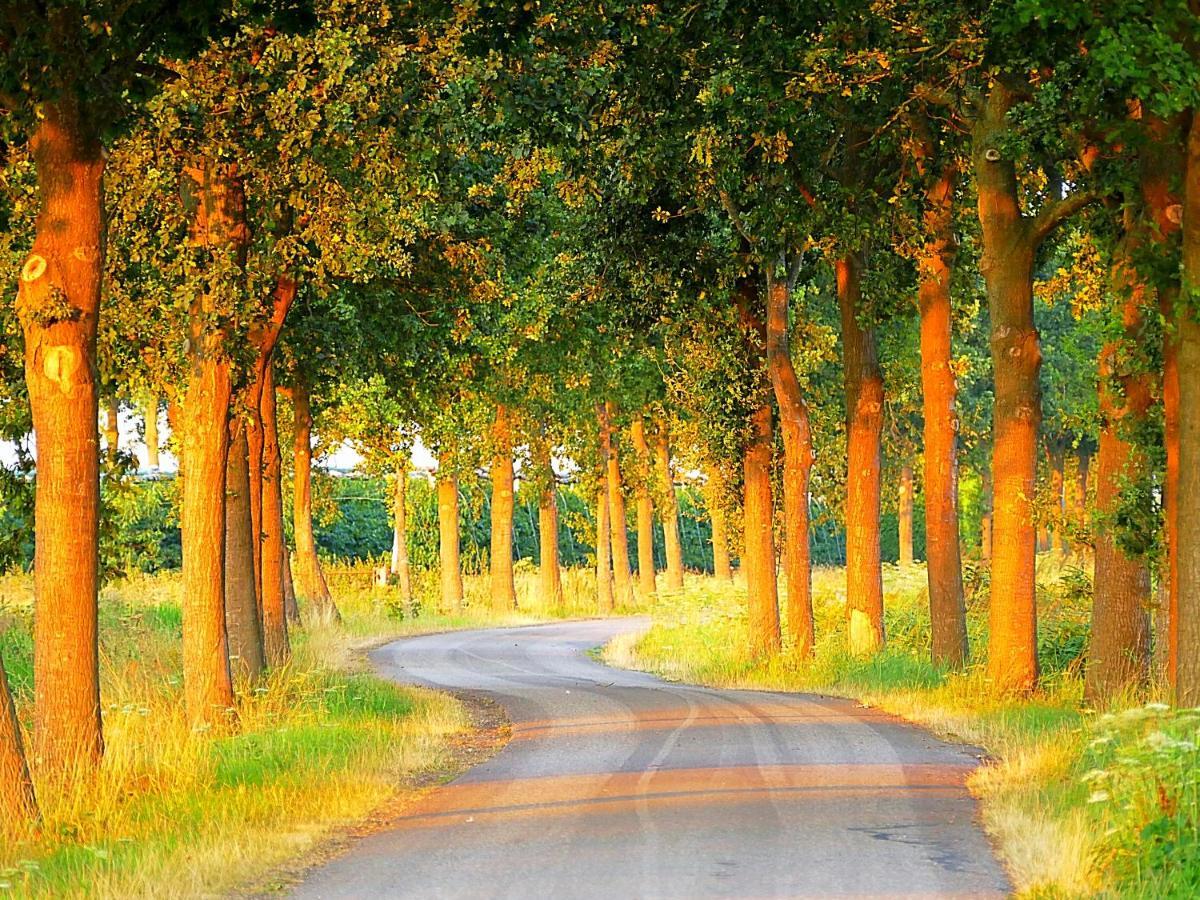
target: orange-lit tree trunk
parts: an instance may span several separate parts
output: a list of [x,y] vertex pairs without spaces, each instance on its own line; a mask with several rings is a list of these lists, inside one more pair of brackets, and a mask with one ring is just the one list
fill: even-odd
[[784,524],[784,563],[787,592],[787,628],[794,652],[802,658],[811,656],[816,638],[812,605],[809,508],[809,482],[813,458],[812,437],[808,410],[790,355],[789,326],[789,288],[786,282],[768,273],[767,282],[766,357],[768,371],[778,408],[784,448],[783,486]]
[[598,406],[602,442],[604,443],[607,462],[607,487],[608,491],[614,595],[615,603],[625,607],[632,606],[634,599],[628,547],[627,518],[618,450],[613,439],[612,419],[615,410],[610,401]]
[[266,666],[254,560],[254,547],[257,543],[253,520],[247,422],[242,415],[230,417],[230,438],[226,469],[225,517],[225,613],[231,666],[234,676],[253,681],[259,677]]
[[999,79],[993,82],[973,130],[972,149],[982,236],[981,270],[986,283],[992,332],[991,343],[994,373],[993,438],[993,527],[988,674],[998,691],[1030,691],[1038,679],[1035,579],[1035,528],[1032,505],[1036,484],[1038,430],[1042,418],[1039,378],[1041,352],[1033,315],[1032,278],[1036,249],[1058,226],[1092,199],[1080,191],[1045,203],[1036,217],[1023,216],[1014,162],[1008,156],[1009,114],[1018,97]]
[[16,309],[24,334],[25,375],[38,453],[35,486],[35,625],[34,648],[35,717],[33,754],[43,772],[59,775],[93,766],[102,754],[97,637],[99,462],[96,337],[105,249],[105,227],[102,193],[104,158],[101,143],[68,96],[46,105],[30,146],[38,175],[40,205],[32,250],[21,267]]
[[913,516],[914,508],[914,494],[913,471],[910,465],[904,464],[901,469],[898,491],[898,564],[902,567],[912,567],[914,560]]
[[[1200,319],[1190,306],[1178,319],[1177,369],[1179,388],[1178,426],[1179,440],[1179,474],[1176,522],[1178,549],[1178,594],[1171,626],[1175,636],[1175,702],[1184,707],[1200,706]],[[1183,297],[1200,297],[1200,114],[1193,114],[1187,142],[1185,188],[1182,218],[1183,226],[1182,277]]]
[[316,616],[323,621],[340,621],[341,617],[330,592],[318,558],[312,518],[312,459],[311,436],[312,421],[309,385],[298,378],[292,392],[294,420],[293,458],[294,462],[293,527],[295,544],[296,590],[298,599],[310,603]]
[[648,599],[655,594],[657,589],[654,558],[653,529],[654,505],[649,485],[653,464],[645,434],[644,418],[639,414],[634,417],[631,426],[631,439],[637,459],[638,469],[635,485],[637,529],[638,574],[639,588],[643,596]]
[[105,408],[104,433],[106,448],[106,453],[110,463],[115,460],[119,447],[119,404],[116,397],[112,396],[106,401]]
[[10,691],[2,657],[0,655],[0,837],[17,833],[38,819],[38,810],[34,788],[25,756],[20,726]]
[[544,603],[551,609],[560,609],[564,601],[559,556],[559,523],[555,474],[553,468],[550,442],[542,434],[533,442],[534,462],[538,470],[535,477],[542,479],[539,495],[539,589]]
[[150,470],[157,471],[160,467],[160,459],[159,455],[160,441],[158,423],[159,406],[160,400],[157,394],[146,400],[144,415],[145,442],[147,453],[147,465]]
[[[1085,698],[1092,706],[1105,706],[1130,687],[1140,684],[1148,675],[1150,574],[1144,560],[1128,556],[1120,547],[1109,526],[1101,528],[1095,537],[1095,569],[1091,635],[1085,684]],[[1102,349],[1099,366],[1099,405],[1101,424],[1099,442],[1096,505],[1100,517],[1111,516],[1119,505],[1122,481],[1127,477],[1137,479],[1146,467],[1145,455],[1127,440],[1128,431],[1146,420],[1152,401],[1150,377],[1144,373],[1121,373],[1119,342],[1109,340]],[[1128,229],[1133,226],[1126,221],[1127,232],[1118,249],[1111,277],[1114,297],[1123,298],[1122,318],[1125,342],[1136,342],[1143,329],[1145,291],[1132,262],[1137,243]]]
[[[180,517],[183,561],[183,644],[185,699],[189,718],[195,727],[225,724],[232,712],[233,698],[225,604],[226,493],[233,366],[226,352],[227,333],[209,322],[217,298],[203,294],[193,300],[188,348],[189,366],[183,397],[178,409],[180,462],[183,487]],[[192,241],[232,260],[237,267],[244,265],[248,235],[245,222],[245,197],[240,179],[234,166],[205,161],[184,171],[184,205],[194,205]]]
[[284,534],[284,507],[282,485],[282,457],[278,434],[277,399],[273,364],[268,363],[263,372],[260,411],[263,434],[262,499],[261,504],[262,614],[264,647],[267,663],[273,667],[285,664],[291,658],[288,632],[287,585],[290,562]]
[[951,281],[957,243],[954,234],[954,194],[958,173],[953,160],[942,160],[935,173],[930,168],[936,150],[931,132],[925,129],[918,144],[918,165],[932,177],[926,193],[924,224],[927,238],[918,260],[924,459],[923,483],[926,534],[925,551],[932,631],[932,657],[935,663],[957,668],[966,662],[968,650],[959,529],[956,381],[952,363],[952,308]]
[[[287,552],[285,547],[285,564],[283,568],[284,582],[284,593],[286,617],[288,622],[291,626],[301,626],[301,617],[296,595],[292,570],[291,554]],[[282,534],[285,529],[284,520],[281,518],[280,528]]]
[[[1166,680],[1173,686],[1176,682],[1178,651],[1179,523],[1180,435],[1180,391],[1176,310],[1180,285],[1173,273],[1159,288],[1158,299],[1160,313],[1164,322],[1162,389],[1163,435],[1165,458],[1163,489],[1164,537],[1167,550],[1161,590],[1164,599],[1158,619],[1165,620],[1165,649],[1161,654]],[[1180,199],[1175,190],[1184,170],[1182,148],[1183,116],[1168,121],[1150,115],[1146,121],[1147,142],[1141,176],[1141,193],[1153,226],[1149,231],[1150,241],[1164,246],[1177,239],[1182,219]],[[1196,219],[1192,219],[1192,235],[1195,239]],[[1156,620],[1156,632],[1164,622]]]
[[294,279],[285,274],[278,277],[272,293],[271,314],[266,320],[255,324],[250,333],[250,343],[256,352],[251,380],[245,389],[244,397],[250,497],[251,544],[256,602],[260,625],[263,621],[262,535],[264,531],[263,512],[263,481],[265,437],[262,414],[263,395],[267,370],[272,367],[276,344],[287,315],[296,296],[297,286]]
[[736,296],[740,323],[745,337],[750,368],[762,372],[758,403],[751,416],[749,438],[743,452],[744,553],[741,566],[746,572],[749,620],[749,651],[753,656],[760,657],[777,653],[781,645],[773,529],[773,508],[770,470],[773,452],[773,412],[770,400],[772,387],[765,363],[766,331],[765,322],[758,316],[758,286],[752,278],[743,278]]
[[722,581],[731,581],[733,577],[729,551],[728,528],[724,505],[725,485],[719,468],[715,465],[709,465],[707,469],[706,499],[711,526],[711,539],[714,563],[714,577]]
[[596,546],[597,603],[599,612],[603,615],[611,613],[615,606],[612,571],[610,510],[608,476],[608,443],[604,437],[604,429],[602,425],[601,430],[599,471],[595,522]]
[[440,466],[436,485],[439,529],[439,550],[441,597],[443,608],[449,611],[461,612],[463,604],[463,583],[460,562],[459,529],[459,502],[457,477],[451,471],[442,471]]
[[413,602],[413,594],[407,530],[407,491],[409,480],[409,460],[406,452],[397,462],[393,492],[393,524],[394,538],[390,569],[391,574],[396,577],[400,591],[401,601],[405,609],[411,609]]
[[672,471],[669,426],[664,420],[659,422],[654,437],[655,466],[660,493],[660,515],[664,532],[664,547],[666,559],[666,586],[669,591],[682,591],[684,584],[684,570],[679,521],[679,512],[674,479]]
[[514,469],[512,455],[511,427],[508,411],[502,406],[498,406],[493,426],[494,451],[491,468],[492,496],[491,500],[490,561],[491,602],[495,611],[508,611],[516,608],[516,597],[513,570]]
[[842,328],[847,422],[847,463],[846,532],[848,647],[854,654],[869,654],[881,649],[885,641],[880,540],[881,488],[881,439],[883,419],[883,382],[878,360],[873,329],[864,329],[859,322],[862,263],[860,253],[845,253],[836,262],[837,285]]
[[1087,546],[1083,537],[1090,529],[1087,501],[1089,471],[1091,460],[1091,449],[1086,446],[1079,446],[1075,453],[1075,471],[1070,483],[1069,495],[1067,499],[1068,511],[1068,519],[1075,536],[1072,548],[1075,552],[1082,552]]
[[1065,515],[1065,447],[1062,442],[1057,440],[1052,442],[1048,450],[1048,456],[1050,471],[1050,492],[1051,498],[1050,519],[1048,523],[1049,533],[1049,550],[1061,554],[1066,552],[1066,546],[1064,529]]

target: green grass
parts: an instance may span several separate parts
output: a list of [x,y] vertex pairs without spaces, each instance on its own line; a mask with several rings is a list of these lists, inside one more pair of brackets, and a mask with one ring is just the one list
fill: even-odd
[[814,573],[814,602],[819,638],[814,659],[800,662],[787,650],[770,660],[752,660],[746,653],[745,588],[696,577],[681,596],[666,599],[654,612],[655,624],[644,636],[616,639],[603,653],[609,663],[651,671],[669,679],[730,687],[820,692],[852,698],[922,724],[947,737],[983,747],[992,759],[971,778],[971,790],[980,798],[984,820],[1021,895],[1032,897],[1192,897],[1200,893],[1200,760],[1196,749],[1200,711],[1170,711],[1158,704],[1142,705],[1154,695],[1130,697],[1128,711],[1100,717],[1082,708],[1082,669],[1090,611],[1090,581],[1083,560],[1040,559],[1039,584],[1040,657],[1044,678],[1037,695],[1024,699],[994,695],[982,670],[986,648],[986,581],[977,570],[969,573],[972,590],[968,613],[974,663],[963,673],[946,673],[929,663],[929,631],[924,569],[885,567],[887,649],[872,658],[857,658],[844,651],[844,571],[821,568]]
[[[593,612],[593,587],[588,572],[564,572],[564,606],[550,611],[531,597],[533,574],[520,572],[521,610],[497,615],[488,608],[486,578],[466,578],[467,606],[459,615],[438,614],[433,593],[437,575],[420,575],[421,611],[402,617],[395,588],[372,587],[369,568],[331,566],[329,576],[344,619],[342,626],[313,625],[292,632],[294,661],[239,697],[237,731],[221,736],[192,733],[182,713],[180,582],[177,575],[141,576],[105,587],[100,604],[101,675],[106,751],[98,776],[84,788],[62,789],[38,780],[43,822],[37,833],[0,845],[0,896],[193,897],[225,892],[259,880],[286,861],[304,854],[333,830],[360,821],[387,799],[414,794],[413,778],[447,765],[449,740],[468,726],[460,703],[435,692],[395,686],[363,671],[361,648],[399,635],[498,624],[519,624]],[[27,727],[32,713],[32,588],[28,576],[0,577],[0,643],[21,719]]]

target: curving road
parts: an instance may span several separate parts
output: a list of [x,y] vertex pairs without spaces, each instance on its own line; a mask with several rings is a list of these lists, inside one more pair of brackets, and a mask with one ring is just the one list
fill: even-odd
[[976,806],[963,785],[976,760],[967,749],[939,741],[926,732],[846,701],[815,696],[717,690],[671,684],[644,674],[610,669],[592,660],[585,652],[615,635],[646,625],[643,619],[623,619],[432,635],[392,643],[371,655],[380,673],[397,680],[457,691],[482,692],[501,702],[512,722],[512,741],[498,755],[430,794],[384,830],[358,841],[341,857],[311,873],[292,895],[300,898],[443,897],[572,898],[815,897],[995,897],[1007,894],[1007,882],[976,819]]

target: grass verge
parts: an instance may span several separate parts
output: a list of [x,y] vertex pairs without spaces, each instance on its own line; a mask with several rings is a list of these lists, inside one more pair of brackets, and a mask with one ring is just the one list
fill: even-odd
[[[566,573],[566,602],[555,611],[531,603],[527,587],[521,611],[496,615],[488,611],[483,577],[467,578],[467,609],[454,616],[409,609],[402,618],[393,588],[369,588],[371,574],[363,568],[333,568],[330,575],[345,622],[340,626],[314,626],[293,632],[293,662],[239,693],[238,726],[230,735],[195,734],[182,712],[180,583],[177,575],[143,577],[109,585],[101,597],[101,673],[106,749],[100,772],[83,790],[37,784],[43,820],[36,834],[0,846],[0,895],[27,897],[193,897],[223,893],[262,881],[281,865],[309,852],[333,832],[360,821],[386,801],[402,802],[424,776],[436,777],[455,765],[452,740],[470,726],[463,706],[450,696],[386,683],[366,672],[360,649],[397,636],[458,628],[527,623],[589,611],[583,574]],[[32,711],[32,589],[28,577],[0,578],[0,642],[21,719],[28,726]]]
[[1200,710],[1171,711],[1147,697],[1133,697],[1118,711],[1099,716],[1082,708],[1082,670],[1090,611],[1090,580],[1081,561],[1042,559],[1039,592],[1043,685],[1035,696],[1023,699],[998,697],[989,688],[981,660],[986,644],[986,584],[974,582],[968,613],[975,663],[960,675],[939,670],[929,662],[929,630],[924,568],[885,567],[888,649],[873,658],[856,658],[844,652],[844,571],[825,568],[814,573],[814,604],[820,638],[814,659],[801,662],[786,652],[766,661],[746,656],[745,588],[696,577],[681,595],[664,599],[654,612],[655,624],[645,635],[620,638],[605,648],[604,659],[611,664],[650,671],[669,679],[725,687],[819,692],[852,698],[921,724],[946,737],[983,747],[992,759],[972,776],[970,788],[981,801],[983,817],[1020,895],[1028,897],[1196,897],[1200,889]]

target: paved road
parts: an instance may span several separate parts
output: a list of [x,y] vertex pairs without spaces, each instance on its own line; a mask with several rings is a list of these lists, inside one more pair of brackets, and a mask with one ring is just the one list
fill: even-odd
[[300,898],[443,897],[575,898],[1004,896],[1007,881],[975,819],[976,806],[962,784],[976,761],[970,752],[849,702],[822,697],[706,689],[666,683],[647,675],[610,669],[590,659],[585,651],[644,622],[625,619],[434,635],[400,641],[374,652],[373,663],[389,678],[447,689],[485,692],[503,705],[512,721],[512,741],[501,753],[424,798],[386,830],[360,840],[343,856],[312,873],[293,895]]

